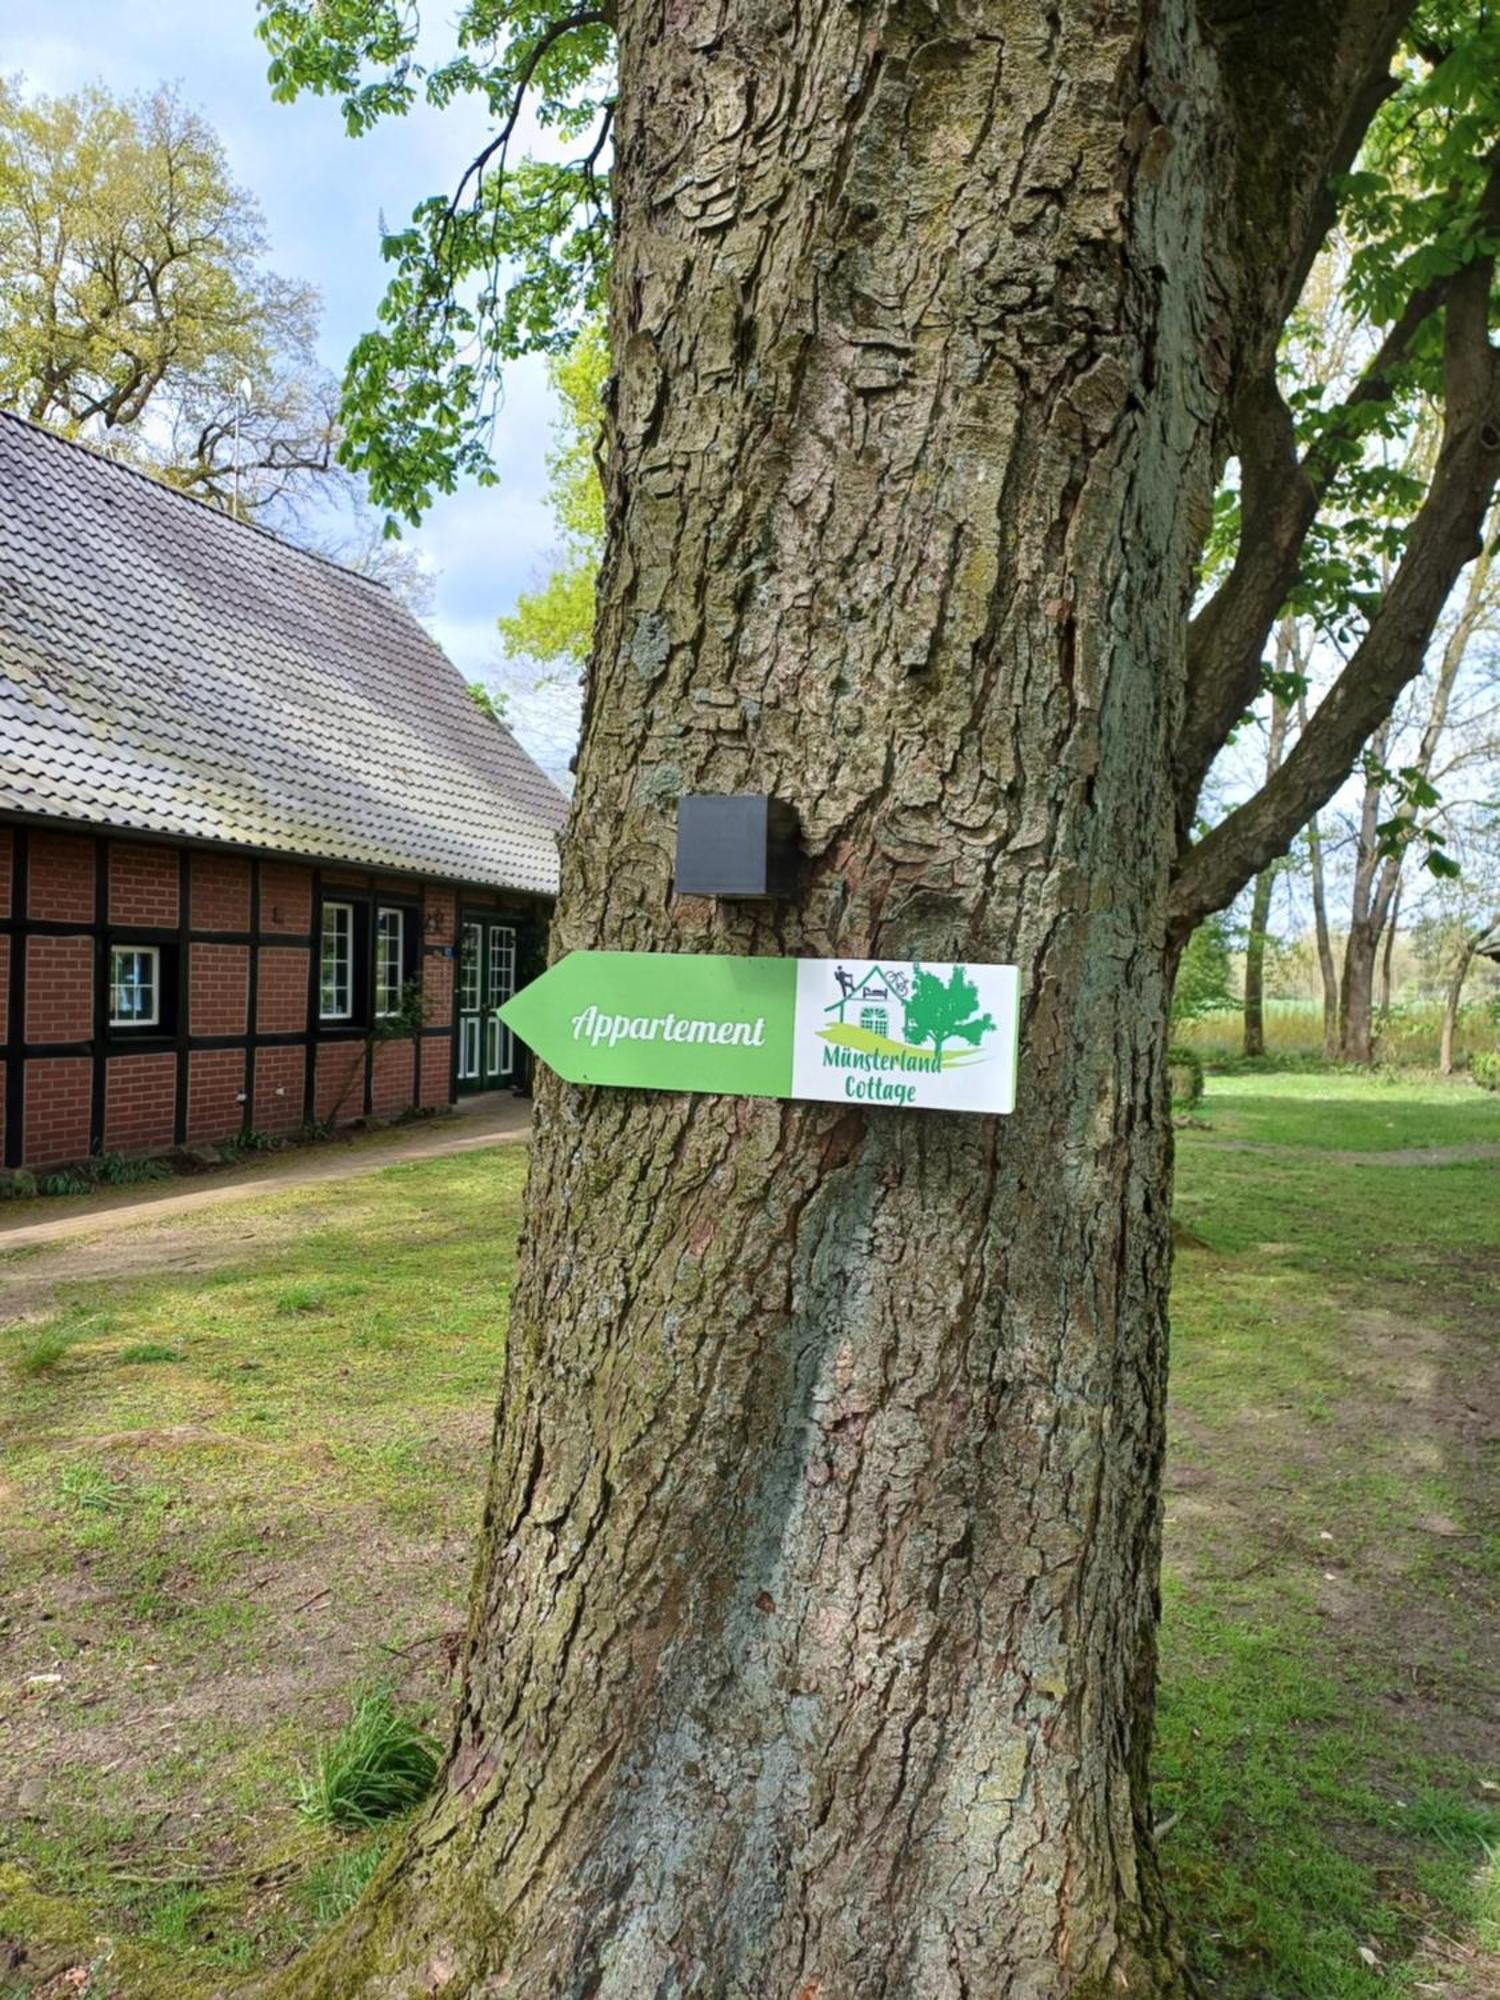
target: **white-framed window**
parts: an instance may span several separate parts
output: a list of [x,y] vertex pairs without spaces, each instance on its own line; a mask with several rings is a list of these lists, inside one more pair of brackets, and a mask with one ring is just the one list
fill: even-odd
[[158,1025],[160,1020],[160,979],[161,957],[159,946],[112,946],[110,966],[110,1025],[116,1027],[136,1027]]
[[482,966],[481,957],[482,925],[475,922],[466,922],[462,925],[459,976],[459,1005],[461,1010],[476,1010],[481,1006]]
[[382,907],[377,910],[375,938],[375,1012],[377,1017],[387,1017],[399,1013],[402,1001],[404,950],[404,913],[400,908]]
[[324,1020],[348,1020],[352,1013],[352,989],[354,913],[352,904],[326,901],[323,905],[320,947],[320,1017]]

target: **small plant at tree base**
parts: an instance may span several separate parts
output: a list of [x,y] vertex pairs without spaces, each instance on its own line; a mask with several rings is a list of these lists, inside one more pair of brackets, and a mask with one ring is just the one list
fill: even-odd
[[300,1773],[296,1795],[297,1808],[315,1824],[348,1830],[371,1827],[418,1804],[430,1791],[438,1770],[438,1748],[411,1715],[399,1708],[389,1690],[373,1690],[357,1697],[345,1726],[318,1754],[311,1770]]
[[1471,1057],[1470,1072],[1473,1082],[1490,1091],[1500,1091],[1500,1052],[1477,1052]]
[[298,1887],[297,1894],[319,1927],[327,1927],[344,1915],[358,1899],[388,1850],[386,1837],[374,1837],[369,1843],[338,1852],[313,1867]]
[[1178,1044],[1168,1048],[1166,1060],[1168,1085],[1171,1105],[1174,1110],[1191,1110],[1200,1103],[1204,1090],[1204,1071],[1202,1061],[1193,1049]]

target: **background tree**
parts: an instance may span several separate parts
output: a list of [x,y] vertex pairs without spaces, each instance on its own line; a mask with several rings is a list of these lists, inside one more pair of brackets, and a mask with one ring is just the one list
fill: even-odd
[[514,613],[498,618],[499,633],[511,655],[530,661],[545,674],[581,675],[587,663],[594,621],[595,581],[604,546],[604,500],[596,457],[603,428],[603,389],[608,370],[607,336],[601,316],[588,320],[568,351],[550,360],[548,374],[560,405],[553,450],[548,454],[549,498],[560,546],[547,578],[537,590],[520,594]]
[[1205,918],[1188,937],[1177,964],[1172,1003],[1172,1019],[1187,1022],[1214,1010],[1228,1007],[1233,1002],[1232,959],[1229,924],[1223,916],[1216,914]]
[[[555,945],[1017,963],[1023,992],[1021,1103],[1011,1122],[544,1086],[459,1713],[440,1793],[367,1900],[286,1979],[289,1993],[784,1994],[814,2000],[1180,1993],[1155,1867],[1148,1782],[1163,1421],[1170,1133],[1163,1074],[1174,958],[1201,918],[1227,905],[1332,796],[1415,673],[1500,472],[1500,381],[1490,340],[1496,39],[1477,12],[1344,0],[1065,5],[1045,14],[813,8],[793,18],[741,5],[620,16],[604,565]],[[530,80],[543,115],[602,124],[603,20],[467,4],[453,61],[420,71],[413,9],[345,0],[267,9],[278,87],[335,89],[358,125],[426,90],[488,92],[500,130],[459,191],[401,237],[383,323],[350,378],[354,449],[387,503],[414,507],[473,450],[473,370],[525,332],[547,278],[577,303],[584,167],[566,184],[561,256],[538,249],[487,308],[467,286],[544,182],[497,168]],[[1440,382],[1444,433],[1381,600],[1358,606],[1344,665],[1273,778],[1198,837],[1203,777],[1261,688],[1264,650],[1329,492],[1356,482],[1355,444],[1416,371]],[[1276,371],[1277,344],[1331,223],[1339,184],[1362,229],[1382,359],[1299,440]],[[763,907],[671,899],[672,801],[703,791],[766,790],[797,805],[805,850],[796,901]],[[1241,465],[1240,540],[1225,576],[1185,618],[1227,451]],[[1363,138],[1378,184],[1340,182]]]
[[69,97],[26,100],[15,84],[0,82],[0,403],[39,423],[138,459],[173,483],[246,513],[289,503],[336,478],[337,389],[312,352],[319,306],[316,291],[266,270],[263,220],[254,198],[232,180],[217,136],[170,89],[122,100],[96,85]]
[[[1253,1059],[1264,1055],[1264,976],[1268,926],[1275,879],[1275,866],[1261,869],[1254,880],[1245,953],[1243,1019],[1243,1053]],[[1289,699],[1273,690],[1266,744],[1265,779],[1274,777],[1282,760],[1289,718]],[[1295,622],[1285,617],[1278,626],[1276,661],[1278,676],[1283,679],[1292,674],[1296,643]]]

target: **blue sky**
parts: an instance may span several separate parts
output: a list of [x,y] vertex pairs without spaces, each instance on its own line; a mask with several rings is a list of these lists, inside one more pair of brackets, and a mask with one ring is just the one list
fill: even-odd
[[[380,217],[404,221],[419,196],[451,186],[484,138],[478,113],[461,104],[439,115],[420,108],[358,141],[345,138],[336,101],[307,99],[290,106],[273,104],[265,80],[265,54],[254,34],[253,0],[0,0],[0,73],[24,76],[30,92],[60,93],[95,80],[122,94],[173,81],[219,132],[236,178],[257,196],[266,215],[272,268],[317,285],[323,297],[322,359],[338,372],[355,338],[371,323],[385,274],[378,248]],[[541,363],[529,360],[510,369],[494,447],[501,485],[482,491],[472,486],[438,502],[409,540],[423,551],[437,577],[430,627],[467,677],[486,678],[502,660],[493,622],[542,571],[553,540],[544,491],[551,404]],[[557,700],[519,701],[511,696],[518,730],[549,766],[567,758],[559,738]]]

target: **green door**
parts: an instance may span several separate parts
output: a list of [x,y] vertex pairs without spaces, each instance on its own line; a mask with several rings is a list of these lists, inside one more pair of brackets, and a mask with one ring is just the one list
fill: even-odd
[[511,1032],[496,1018],[494,1010],[514,995],[516,978],[517,932],[515,920],[501,920],[478,913],[465,913],[460,920],[458,971],[458,1088],[462,1093],[501,1087],[515,1081],[516,1051]]

